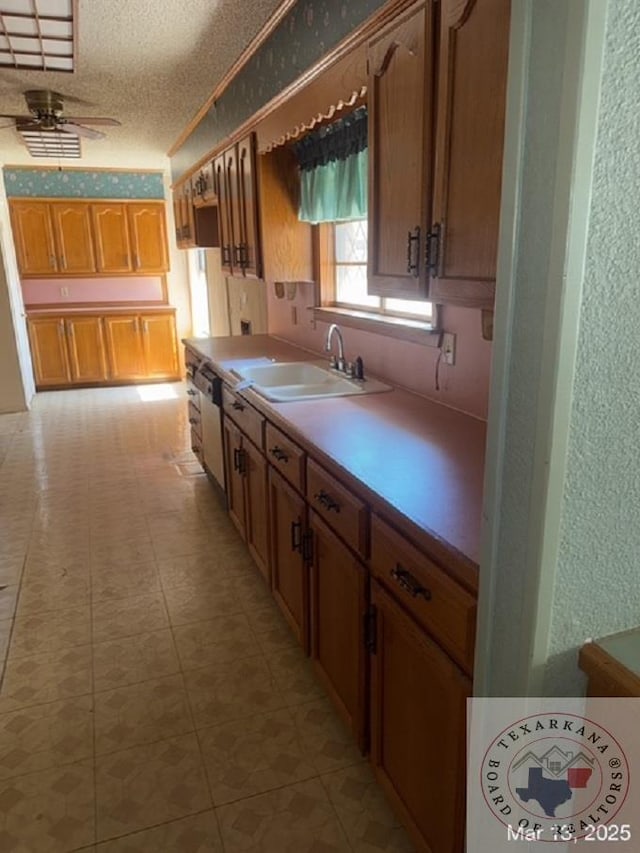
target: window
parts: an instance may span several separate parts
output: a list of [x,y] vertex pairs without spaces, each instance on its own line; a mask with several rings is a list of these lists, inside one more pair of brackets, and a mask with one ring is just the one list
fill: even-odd
[[341,308],[350,308],[395,317],[402,317],[428,322],[432,320],[432,303],[424,301],[372,296],[367,293],[367,220],[355,220],[334,224],[335,290],[335,306]]

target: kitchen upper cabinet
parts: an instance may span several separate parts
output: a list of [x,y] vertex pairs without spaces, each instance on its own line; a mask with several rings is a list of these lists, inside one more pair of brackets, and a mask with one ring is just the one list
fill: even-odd
[[37,387],[57,386],[69,384],[71,379],[64,321],[63,317],[48,317],[28,320],[28,329],[31,353],[35,380]]
[[96,269],[89,204],[77,202],[56,202],[50,204],[55,236],[58,252],[58,268],[61,273],[92,273]]
[[408,11],[370,42],[368,53],[369,75],[369,231],[368,252],[369,292],[385,296],[416,298],[427,296],[429,279],[425,254],[432,188],[434,85],[435,7],[430,0]]
[[27,200],[12,200],[10,204],[12,227],[19,269],[23,275],[50,275],[58,271],[58,265],[52,218],[49,204],[43,202]]
[[310,515],[309,526],[312,537],[310,595],[311,629],[311,656],[317,673],[342,717],[351,730],[361,750],[366,747],[366,711],[367,657],[364,639],[364,629],[367,598],[368,574],[366,568],[322,521],[313,511]]
[[144,356],[140,320],[139,315],[119,315],[105,318],[105,329],[109,359],[110,375],[114,380],[137,379],[145,378]]
[[427,853],[461,853],[463,848],[466,726],[466,699],[471,693],[471,683],[447,656],[412,620],[376,581],[372,581],[371,640],[371,761],[378,780],[402,817],[418,849]]
[[273,595],[299,643],[308,652],[309,634],[309,571],[304,549],[306,530],[306,507],[303,498],[271,467],[269,473],[269,504],[271,524],[271,559]]
[[167,246],[164,204],[140,203],[129,203],[126,207],[132,253],[133,270],[142,274],[162,273],[168,270]]
[[258,197],[255,158],[255,135],[251,134],[239,143],[226,150],[213,161],[214,175],[219,207],[220,238],[222,253],[222,270],[230,275],[261,276],[261,259],[258,220]]
[[133,271],[133,267],[126,207],[124,203],[93,203],[91,208],[96,246],[97,268],[99,272],[108,273],[128,273]]
[[71,381],[79,384],[105,382],[108,378],[108,370],[102,320],[97,316],[76,316],[66,318],[64,322],[67,336],[68,351]]
[[440,0],[441,11],[439,52],[437,129],[435,159],[435,189],[433,221],[439,242],[430,291],[433,300],[492,307],[496,272],[500,203],[511,0]]

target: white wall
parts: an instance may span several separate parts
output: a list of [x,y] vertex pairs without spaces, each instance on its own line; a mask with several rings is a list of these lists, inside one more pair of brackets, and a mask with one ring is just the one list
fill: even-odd
[[563,499],[559,559],[554,591],[545,694],[573,694],[584,686],[576,666],[577,649],[587,639],[640,625],[640,218],[640,40],[640,6],[636,0],[616,0],[609,5],[584,284],[570,425],[566,481]]

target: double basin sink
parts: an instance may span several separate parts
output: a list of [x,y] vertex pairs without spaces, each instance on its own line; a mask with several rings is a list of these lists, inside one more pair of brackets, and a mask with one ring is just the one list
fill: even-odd
[[233,372],[240,378],[236,390],[250,387],[268,400],[275,402],[293,401],[367,394],[391,390],[391,387],[372,379],[355,380],[333,369],[329,369],[312,362],[286,362],[234,367]]

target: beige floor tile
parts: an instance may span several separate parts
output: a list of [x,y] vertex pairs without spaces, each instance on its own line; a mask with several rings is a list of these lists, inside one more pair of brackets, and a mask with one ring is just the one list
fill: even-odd
[[220,571],[218,564],[211,553],[203,554],[188,555],[175,558],[163,559],[158,559],[157,565],[162,587],[166,589],[177,587],[197,587],[201,584],[209,584],[222,576],[224,578],[229,576]]
[[1,679],[4,662],[8,648],[10,638],[12,629],[13,620],[0,620],[0,679]]
[[90,607],[84,606],[79,608],[54,610],[32,613],[20,611],[15,621],[10,651],[11,657],[16,657],[56,651],[76,646],[88,645],[91,641],[91,626]]
[[224,853],[216,818],[212,810],[167,823],[157,827],[132,834],[120,839],[102,843],[97,846],[98,853]]
[[353,850],[357,853],[379,853],[383,851],[390,853],[414,853],[414,846],[391,810],[367,763],[363,763],[321,777],[321,781],[344,829]]
[[257,642],[245,614],[233,614],[199,622],[174,627],[173,632],[180,662],[183,670],[195,669],[210,666],[214,668],[219,663],[251,657],[258,653]]
[[336,851],[347,853],[351,849],[333,808],[319,780],[313,779],[216,809],[226,853],[245,851],[256,853],[330,853]]
[[210,807],[210,799],[196,736],[192,734],[138,747],[96,758],[97,840],[105,840],[154,826],[161,822],[179,818],[205,810]]
[[90,693],[92,689],[92,647],[87,645],[64,650],[25,657],[9,658],[6,664],[4,679],[0,693],[0,713],[8,712],[33,705],[48,703]]
[[12,619],[15,613],[18,590],[18,585],[8,585],[0,588],[0,620],[5,620]]
[[103,600],[95,602],[92,609],[93,629],[93,641],[97,643],[110,639],[155,631],[170,626],[163,597],[161,591],[151,594],[117,599]]
[[209,533],[204,531],[191,531],[186,533],[168,534],[158,534],[152,537],[153,548],[156,559],[166,559],[196,554],[208,555],[211,551],[213,546],[213,541]]
[[108,690],[152,679],[166,676],[179,672],[180,667],[171,632],[166,629],[145,634],[103,642],[94,645],[94,682],[96,691]]
[[105,600],[118,599],[158,592],[161,588],[155,562],[151,560],[141,564],[125,562],[121,563],[111,563],[94,566],[91,573],[91,593],[94,602]]
[[250,718],[200,730],[198,734],[214,804],[221,805],[316,776],[317,772],[299,735],[297,727],[286,709],[250,717]]
[[194,730],[192,719],[182,675],[178,674],[167,677],[95,694],[95,744],[96,754],[102,754],[187,733]]
[[150,562],[154,560],[155,556],[152,547],[151,541],[147,539],[138,539],[129,541],[116,541],[104,546],[99,545],[91,549],[90,560],[92,569],[106,567],[119,564],[121,565]]
[[0,778],[6,778],[92,758],[93,752],[93,704],[91,696],[83,696],[51,704],[39,705],[0,715]]
[[264,654],[269,658],[274,654],[281,652],[299,649],[299,644],[292,630],[281,614],[274,601],[247,613],[250,624],[255,635],[259,646]]
[[0,557],[0,587],[9,586],[14,586],[18,584],[20,580],[25,560],[25,553],[18,556],[6,557]]
[[37,613],[59,609],[69,610],[83,607],[89,604],[90,599],[88,578],[68,578],[63,581],[55,581],[50,578],[29,578],[22,583],[18,607],[18,615],[31,615]]
[[324,773],[360,763],[364,760],[355,743],[353,736],[326,698],[289,709],[297,725],[300,736],[305,742],[319,773]]
[[183,673],[196,726],[200,728],[250,716],[256,708],[265,712],[281,708],[285,704],[276,686],[266,663],[262,657],[254,657],[245,660],[222,663],[213,668],[208,667]]
[[242,603],[236,591],[228,584],[211,582],[206,587],[202,584],[193,586],[173,587],[164,590],[164,596],[172,625],[182,625],[218,617],[242,612]]
[[0,782],[0,849],[5,853],[64,853],[93,843],[95,839],[95,807],[93,762],[82,762],[24,775]]
[[326,695],[314,675],[310,662],[300,647],[271,650],[267,658],[272,674],[288,705],[296,705],[316,699],[321,699]]

